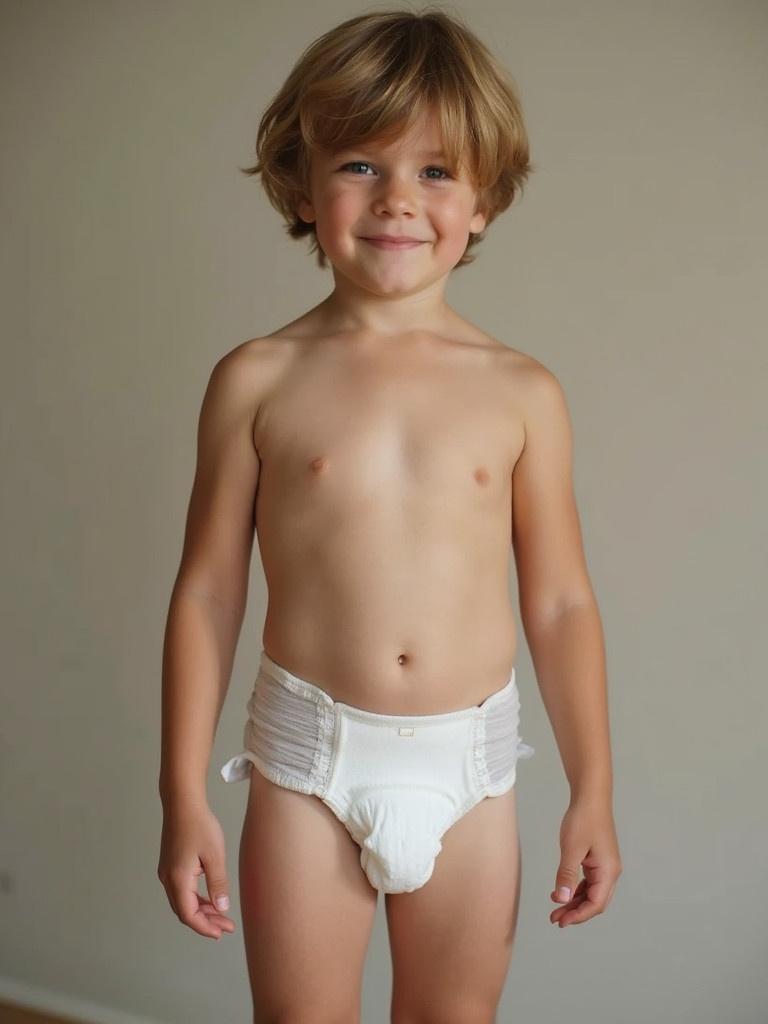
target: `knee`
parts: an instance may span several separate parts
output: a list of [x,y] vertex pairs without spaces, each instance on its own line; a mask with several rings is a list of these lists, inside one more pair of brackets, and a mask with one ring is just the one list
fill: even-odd
[[391,1015],[391,1024],[496,1024],[496,1016],[497,1008],[475,1002],[469,1003],[457,1000],[444,1005],[438,1002],[428,1007],[409,1008],[405,1007],[397,1008],[393,1007]]
[[360,1024],[360,1015],[359,1010],[334,1012],[303,1008],[294,1010],[283,1011],[271,1014],[254,1011],[253,1024]]
[[313,1012],[307,1011],[302,1011],[297,1013],[279,1014],[275,1016],[266,1017],[262,1015],[254,1015],[254,1024],[360,1024],[360,1015],[356,1013],[352,1015],[347,1014],[337,1015],[327,1015],[320,1011]]

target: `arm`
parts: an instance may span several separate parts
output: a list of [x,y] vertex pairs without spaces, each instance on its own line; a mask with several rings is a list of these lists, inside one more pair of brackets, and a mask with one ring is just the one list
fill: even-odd
[[572,482],[572,432],[565,396],[555,376],[536,362],[522,396],[526,443],[513,473],[513,542],[518,578],[521,616],[540,688],[574,799],[612,802],[612,779],[604,643],[599,612],[587,570]]
[[513,474],[513,539],[518,575],[521,613],[541,692],[571,788],[571,799],[560,829],[561,858],[550,899],[561,904],[550,915],[550,922],[561,928],[586,921],[605,910],[622,870],[612,810],[612,783],[604,645],[600,618],[586,566],[572,482],[572,431],[564,394],[555,376],[535,360],[530,381],[523,391],[525,442]]
[[259,474],[259,458],[253,442],[253,425],[259,402],[253,349],[240,346],[221,358],[212,371],[202,405],[198,423],[196,471],[189,506],[181,563],[171,596],[165,635],[162,672],[162,742],[159,788],[163,804],[181,799],[205,801],[206,777],[215,731],[227,691],[238,638],[246,606],[249,569],[254,533],[253,509]]

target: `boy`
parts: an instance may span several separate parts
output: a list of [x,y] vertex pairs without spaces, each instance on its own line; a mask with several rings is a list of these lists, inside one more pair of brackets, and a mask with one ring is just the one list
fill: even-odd
[[[245,610],[249,565],[255,528],[269,593],[260,669],[249,707],[244,750],[221,768],[225,780],[251,778],[239,859],[241,905],[255,1020],[358,1021],[364,961],[379,892],[384,891],[393,967],[392,1021],[493,1022],[508,968],[517,919],[521,868],[514,785],[517,759],[533,753],[518,734],[519,705],[514,672],[518,640],[507,586],[510,545],[516,558],[522,621],[572,794],[560,831],[562,852],[549,919],[560,927],[585,921],[607,907],[621,869],[614,823],[602,628],[585,562],[571,480],[571,430],[563,392],[553,374],[535,359],[482,332],[450,308],[443,297],[450,270],[467,263],[490,220],[509,205],[530,169],[523,119],[510,80],[477,38],[451,16],[398,11],[361,15],[333,29],[306,51],[261,121],[257,167],[272,203],[286,214],[292,237],[311,236],[321,266],[332,265],[335,288],[321,304],[274,332],[239,345],[216,363],[203,401],[198,432],[198,460],[180,569],[171,601],[164,654],[162,797],[165,817],[159,874],[178,918],[203,935],[218,938],[235,925],[212,901],[228,892],[223,833],[205,798],[208,761]],[[210,900],[197,895],[196,879],[204,871]]]

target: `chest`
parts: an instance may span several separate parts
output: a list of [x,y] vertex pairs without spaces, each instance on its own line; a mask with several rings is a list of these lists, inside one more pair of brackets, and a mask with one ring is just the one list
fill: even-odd
[[466,494],[503,494],[524,441],[524,430],[509,381],[489,364],[411,360],[368,362],[315,361],[291,370],[266,402],[259,423],[257,445],[262,463],[262,475],[285,491],[298,488],[332,497],[341,489],[348,496],[380,501],[412,494],[430,495],[435,502]]

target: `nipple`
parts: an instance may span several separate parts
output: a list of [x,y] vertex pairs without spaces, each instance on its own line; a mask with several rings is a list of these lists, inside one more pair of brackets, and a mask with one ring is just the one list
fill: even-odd
[[475,470],[473,475],[477,482],[483,485],[488,484],[490,477],[489,471],[483,466],[480,466]]

